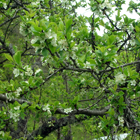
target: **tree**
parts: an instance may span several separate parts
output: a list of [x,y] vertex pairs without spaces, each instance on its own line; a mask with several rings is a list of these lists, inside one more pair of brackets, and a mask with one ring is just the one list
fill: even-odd
[[[94,134],[93,138],[97,138],[103,135],[111,136],[113,140],[113,135],[125,132],[129,133],[131,139],[140,135],[140,109],[139,105],[140,81],[140,38],[140,21],[130,18],[126,15],[121,15],[122,8],[122,4],[125,4],[125,0],[97,0],[91,1],[87,4],[85,0],[78,2],[71,0],[26,0],[1,0],[0,5],[1,18],[0,21],[0,107],[0,138],[5,140],[14,139],[25,139],[29,140],[46,138],[51,133],[55,131],[58,134],[57,139],[61,139],[61,131],[68,125],[68,132],[64,139],[68,140],[72,138],[71,125],[83,122],[89,123],[89,131]],[[78,15],[76,11],[77,7],[86,7],[88,4],[93,14],[89,17]],[[135,12],[139,15],[140,3],[129,2],[128,12]],[[102,37],[97,33],[102,25],[104,29]],[[116,13],[115,20],[111,17]],[[87,22],[91,26],[87,27]]]

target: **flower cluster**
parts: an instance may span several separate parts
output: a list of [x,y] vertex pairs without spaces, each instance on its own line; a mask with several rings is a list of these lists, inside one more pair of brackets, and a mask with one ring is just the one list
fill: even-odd
[[4,137],[5,134],[4,131],[0,131],[0,136]]
[[51,74],[54,73],[54,70],[51,66],[49,69],[49,73]]
[[36,75],[42,71],[41,69],[37,69],[35,73],[35,75]]
[[13,70],[13,75],[14,73],[15,77],[17,77],[21,74],[20,73],[19,69],[14,68],[16,69]]
[[68,44],[66,40],[67,39],[64,39],[57,42],[59,43],[57,44],[61,45],[61,46],[60,50],[62,50],[60,51],[65,50],[66,52]]
[[101,128],[102,123],[101,122],[98,124],[98,128],[101,129],[102,127]]
[[115,76],[115,80],[117,84],[124,84],[126,79],[126,76],[124,74],[120,73],[119,73]]
[[54,126],[54,122],[52,121],[48,121],[48,123],[49,127]]
[[20,27],[19,30],[20,34],[22,34],[25,38],[27,36],[30,31],[29,32],[29,28],[26,27],[28,26],[24,23],[20,23]]
[[137,81],[134,80],[130,81],[130,84],[133,86],[137,85],[136,84],[136,82]]
[[6,93],[6,96],[9,101],[10,101],[15,98],[20,96],[20,93],[22,90],[19,86],[18,90],[17,88],[15,92]]
[[105,9],[105,7],[107,11],[110,11],[112,7],[112,6],[109,2],[108,0],[105,0],[104,3],[103,3],[98,6],[102,9]]
[[42,109],[43,111],[47,111],[48,117],[52,117],[50,116],[52,115],[50,109],[49,104],[45,105],[44,105]]
[[28,76],[32,76],[33,72],[31,68],[28,66],[28,65],[23,68],[26,70],[25,75]]
[[124,121],[123,117],[118,117],[119,122],[119,126],[123,126],[124,125]]
[[[55,34],[54,32],[51,31],[51,29],[49,31],[45,33],[45,37],[36,36],[31,40],[31,44],[34,46],[35,43],[37,43],[37,44],[40,43],[39,47],[40,47],[42,48],[45,47],[46,44],[45,44],[45,41],[46,39],[50,40],[50,42],[52,46],[56,47],[57,46],[56,40],[57,41],[57,34]],[[37,42],[39,42],[37,43]],[[36,48],[36,47],[35,47]]]
[[67,114],[73,111],[71,107],[70,108],[64,109],[64,112]]
[[62,6],[64,6],[70,2],[66,0],[61,0],[62,4]]
[[15,122],[19,121],[20,109],[19,111],[20,107],[21,106],[16,106],[18,107],[14,107],[14,109],[9,111],[10,117],[10,118],[14,119]]
[[[4,9],[7,9],[7,4],[3,2],[3,5]],[[1,1],[0,3],[2,3]]]
[[51,31],[51,29],[46,33],[45,34],[46,39],[51,39],[51,45],[56,47],[58,45],[56,44],[57,38],[57,34],[55,34],[55,33]]
[[84,63],[84,68],[91,68],[90,63],[91,62],[86,61],[86,63]]
[[[33,72],[31,68],[27,65],[24,67],[25,73],[25,75],[28,76],[32,76]],[[20,73],[19,69],[15,68],[13,71],[13,75],[14,73],[15,77],[18,77],[19,75],[23,76],[23,73]],[[37,73],[39,72],[38,70]]]

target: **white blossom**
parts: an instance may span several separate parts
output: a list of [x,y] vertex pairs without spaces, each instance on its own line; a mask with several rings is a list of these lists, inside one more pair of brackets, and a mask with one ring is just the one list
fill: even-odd
[[133,47],[135,45],[135,41],[134,40],[130,40],[130,43]]
[[45,32],[45,37],[49,39],[53,38],[52,37],[51,34],[52,36],[51,30],[51,28],[46,34]]
[[119,73],[115,76],[115,80],[117,84],[124,84],[126,79],[126,76],[123,74]]
[[51,117],[52,114],[49,107],[49,104],[45,105],[44,105],[42,109],[43,111],[47,111],[48,117]]
[[45,105],[44,105],[42,109],[43,111],[50,110],[49,105],[49,104]]
[[29,84],[28,80],[27,82],[26,80],[25,83]]
[[20,115],[17,111],[11,110],[9,111],[10,117],[10,118],[14,119],[15,122],[19,121],[19,115]]
[[9,101],[11,101],[14,97],[12,92],[10,93],[6,93],[6,96]]
[[18,106],[13,108],[16,110],[19,110],[20,108],[20,106]]
[[48,121],[48,123],[49,127],[54,126],[53,121]]
[[137,81],[134,80],[130,81],[130,84],[133,86],[137,85],[136,84],[136,82]]
[[33,38],[31,41],[31,44],[35,44],[37,42],[37,38]]
[[101,9],[107,8],[105,9],[108,11],[110,11],[112,7],[112,6],[109,2],[108,0],[105,0],[104,3],[100,4],[99,7]]
[[73,51],[78,50],[78,47],[73,47],[72,49]]
[[65,48],[69,45],[68,44],[66,40],[64,39],[57,42],[59,43],[57,44],[61,45],[60,51],[61,50],[65,50],[66,52],[67,48]]
[[3,138],[5,134],[4,131],[0,131],[0,136],[1,134]]
[[74,51],[72,51],[71,56],[75,61],[77,57],[77,56]]
[[16,67],[13,71],[13,73],[15,76],[15,77],[19,76],[20,72],[18,68],[17,70]]
[[16,97],[19,97],[20,93],[22,90],[20,87],[16,90],[15,94],[16,92]]
[[85,80],[84,77],[81,81],[82,82],[86,81]]
[[24,69],[26,70],[25,75],[30,76],[32,76],[33,72],[32,70],[29,66],[25,66]]
[[51,46],[52,45],[56,47],[57,45],[56,40],[53,38],[51,42]]
[[90,62],[86,61],[85,65],[84,63],[84,68],[90,68],[92,67],[88,65],[90,65]]
[[124,125],[124,121],[123,117],[118,117],[119,122],[119,126],[123,126]]
[[44,57],[41,57],[40,60],[43,61]]
[[51,117],[52,114],[50,110],[47,110],[48,117]]
[[49,69],[49,73],[54,73],[54,70],[51,66]]
[[20,26],[19,30],[20,34],[23,34],[21,35],[26,36],[27,34],[25,30],[26,30],[25,24],[21,23],[20,22]]
[[7,9],[7,5],[8,4],[4,3],[3,4],[4,9]]
[[36,6],[41,2],[31,2],[31,5]]
[[39,69],[37,71],[36,69],[35,75],[41,72],[43,70]]
[[131,38],[134,39],[135,37],[135,35],[133,34],[131,34]]
[[98,128],[101,128],[101,121],[98,125]]
[[29,69],[28,67],[27,72],[25,72],[25,75],[30,76],[32,76],[33,72],[30,67]]
[[52,39],[53,37],[56,41],[57,39],[57,34],[53,33],[52,34]]
[[67,114],[73,111],[71,107],[70,108],[64,109],[64,112]]
[[19,87],[16,91],[18,93],[22,91],[23,90]]

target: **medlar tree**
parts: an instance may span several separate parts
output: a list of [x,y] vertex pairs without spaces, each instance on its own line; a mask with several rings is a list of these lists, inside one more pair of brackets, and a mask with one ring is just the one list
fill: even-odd
[[[1,139],[25,139],[29,140],[46,138],[51,132],[57,132],[57,140],[62,139],[61,131],[68,125],[68,131],[64,139],[68,140],[72,138],[72,132],[71,125],[74,124],[75,129],[79,122],[83,122],[90,123],[88,131],[92,134],[93,138],[97,138],[103,135],[111,136],[113,140],[114,134],[125,132],[129,133],[131,137],[137,137],[140,133],[140,109],[139,105],[140,95],[140,79],[139,75],[140,69],[140,52],[140,21],[130,18],[126,15],[121,15],[122,5],[125,4],[125,0],[90,0],[88,4],[83,0],[76,2],[73,0],[12,0],[1,0],[0,5],[0,86],[0,135]],[[92,12],[91,16],[87,17],[77,14],[78,7],[85,7],[89,5]],[[139,15],[140,4],[130,1],[128,9],[129,12],[134,12]],[[102,36],[98,33],[102,25],[104,28]],[[111,17],[115,14],[115,20]],[[81,124],[80,128],[85,126]]]

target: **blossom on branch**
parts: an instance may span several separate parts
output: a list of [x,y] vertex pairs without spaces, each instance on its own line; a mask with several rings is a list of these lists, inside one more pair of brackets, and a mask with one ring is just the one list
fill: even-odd
[[20,72],[18,68],[17,70],[16,67],[13,71],[13,73],[15,76],[15,77],[19,76]]
[[137,85],[136,84],[136,82],[137,81],[134,80],[130,81],[130,84],[133,86]]
[[73,111],[71,107],[70,108],[64,109],[64,112],[67,114]]
[[124,84],[126,79],[126,76],[124,74],[120,73],[118,73],[115,77],[115,82],[118,84]]
[[124,125],[124,121],[123,117],[118,117],[119,122],[119,126],[123,126]]

